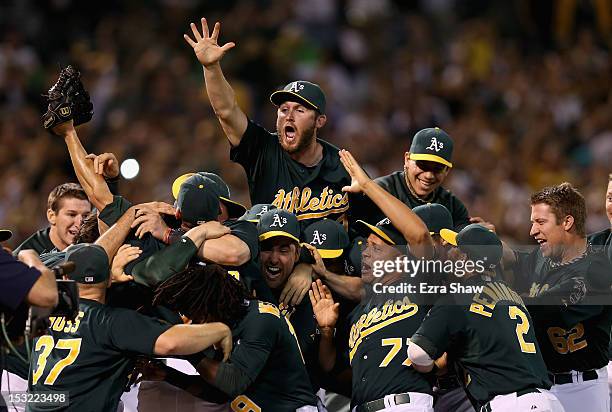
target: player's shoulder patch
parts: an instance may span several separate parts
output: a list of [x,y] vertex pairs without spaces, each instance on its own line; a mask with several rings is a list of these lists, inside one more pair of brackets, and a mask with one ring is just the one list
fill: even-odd
[[271,314],[280,319],[280,312],[277,306],[271,303],[260,301],[258,301],[258,309],[259,313]]

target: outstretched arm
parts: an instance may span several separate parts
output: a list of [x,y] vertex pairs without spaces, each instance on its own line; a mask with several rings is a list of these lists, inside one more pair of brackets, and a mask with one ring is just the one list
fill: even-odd
[[371,180],[348,150],[340,150],[340,159],[352,179],[351,186],[344,187],[343,191],[354,193],[363,193],[373,201],[389,219],[394,226],[400,231],[410,246],[411,252],[417,257],[423,257],[428,258],[433,255],[433,241],[426,225],[408,206]]
[[190,24],[194,39],[184,33],[184,39],[193,49],[198,60],[202,65],[207,93],[214,111],[231,145],[238,146],[247,127],[247,117],[238,105],[234,91],[225,78],[219,62],[227,51],[234,47],[236,43],[230,42],[219,47],[218,40],[220,29],[220,22],[215,23],[213,31],[210,35],[206,18],[201,18],[202,33],[200,33],[195,23]]
[[54,133],[63,137],[67,146],[76,176],[79,182],[84,189],[89,199],[96,208],[100,211],[104,209],[108,204],[112,203],[113,197],[102,174],[97,174],[94,168],[94,160],[87,157],[87,153],[81,143],[78,136],[72,120],[57,125],[53,130]]

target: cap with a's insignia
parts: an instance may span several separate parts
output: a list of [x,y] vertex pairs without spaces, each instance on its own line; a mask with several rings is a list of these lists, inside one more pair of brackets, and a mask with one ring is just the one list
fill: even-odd
[[67,274],[69,278],[79,283],[88,284],[93,284],[103,282],[108,280],[110,272],[108,255],[104,249],[99,245],[83,243],[69,246],[66,250],[65,258],[65,262],[69,261],[75,263],[75,270]]
[[413,211],[426,225],[431,235],[438,234],[440,233],[441,229],[452,229],[454,228],[452,216],[446,207],[440,204],[434,203],[429,203],[414,208]]
[[321,114],[325,114],[326,100],[325,95],[319,85],[307,81],[299,80],[288,84],[281,90],[273,92],[270,97],[270,101],[277,106],[280,106],[283,102],[290,101],[296,102],[315,110]]
[[452,168],[453,140],[445,131],[437,127],[433,128],[425,128],[416,133],[413,139],[409,152],[409,158],[412,160],[419,160],[430,161],[439,163]]
[[0,242],[6,241],[12,237],[12,233],[10,230],[4,229],[0,229]]
[[300,224],[295,214],[281,209],[274,209],[262,214],[257,226],[258,230],[259,240],[261,241],[276,237],[287,237],[292,239],[299,243],[300,233]]
[[304,231],[303,240],[308,243],[317,248],[318,251],[322,258],[327,259],[336,258],[342,255],[344,249],[348,247],[350,243],[348,234],[343,225],[334,220],[328,219],[322,219],[308,226]]
[[403,236],[393,225],[388,218],[384,218],[375,225],[373,225],[362,220],[358,220],[355,222],[356,228],[361,234],[367,238],[371,232],[386,242],[392,245],[406,245],[407,241]]
[[242,220],[254,223],[258,223],[260,219],[261,215],[262,215],[270,210],[278,209],[275,205],[271,204],[255,204],[237,220]]
[[193,174],[184,181],[180,186],[177,197],[177,212],[179,212],[182,220],[193,225],[198,225],[204,222],[216,220],[220,212],[218,187],[216,183],[208,178],[198,174]]
[[345,261],[345,269],[347,275],[361,275],[362,267],[362,257],[363,251],[367,244],[367,240],[361,236],[357,236],[353,241],[349,250],[347,258]]
[[449,243],[456,246],[472,260],[484,260],[488,265],[493,266],[497,265],[501,260],[503,253],[503,247],[499,238],[494,232],[479,224],[470,224],[458,232],[446,229],[442,229],[440,232],[441,237]]
[[[235,219],[240,217],[246,212],[247,208],[241,204],[232,200],[231,201],[229,187],[223,179],[218,175],[214,173],[201,171],[197,173],[213,181],[217,186],[217,191],[219,194],[219,200],[228,208],[228,214],[231,219]],[[176,178],[172,185],[172,193],[175,199],[177,200],[180,187],[187,179],[196,173],[186,173]]]

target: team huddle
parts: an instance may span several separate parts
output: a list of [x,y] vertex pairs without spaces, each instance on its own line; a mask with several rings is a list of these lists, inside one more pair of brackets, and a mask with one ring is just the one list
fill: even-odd
[[[120,189],[118,160],[112,153],[90,154],[83,146],[75,128],[93,118],[93,108],[77,70],[68,66],[48,93],[49,107],[42,125],[66,145],[78,183],[63,183],[49,195],[47,216],[50,226],[35,233],[12,252],[18,257],[32,249],[46,266],[72,261],[76,269],[65,276],[78,282],[80,304],[76,318],[51,317],[48,332],[8,357],[8,371],[26,380],[29,392],[67,394],[65,405],[28,403],[26,410],[112,411],[131,410],[127,392],[136,393],[138,410],[273,411],[332,411],[326,392],[350,398],[350,411],[525,411],[610,412],[608,370],[612,309],[612,236],[609,229],[587,236],[585,199],[569,182],[547,187],[520,201],[531,204],[531,235],[538,244],[529,250],[514,250],[495,229],[494,223],[471,215],[459,198],[441,186],[452,167],[453,138],[436,126],[416,132],[399,171],[372,180],[349,151],[339,149],[319,137],[326,120],[326,97],[319,85],[299,79],[272,93],[269,100],[277,109],[276,132],[266,130],[243,113],[219,63],[235,43],[219,45],[220,23],[210,32],[205,18],[184,37],[203,69],[206,92],[231,147],[228,155],[245,169],[252,207],[248,209],[232,199],[223,177],[207,171],[190,171],[168,182],[168,194],[176,201],[133,204]],[[387,262],[438,262],[437,270],[407,270]],[[606,211],[612,227],[612,173],[607,187]],[[19,356],[31,359],[25,368]]]

